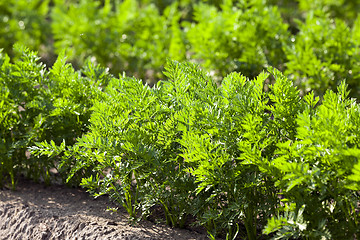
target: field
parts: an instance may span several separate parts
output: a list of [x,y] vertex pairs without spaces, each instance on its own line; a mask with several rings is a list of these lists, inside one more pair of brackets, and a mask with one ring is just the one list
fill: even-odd
[[[360,239],[360,107],[358,99],[360,91],[360,4],[356,1],[309,0],[288,1],[244,0],[204,1],[172,0],[36,1],[21,0],[10,3],[0,2],[0,117],[0,177],[2,218],[8,218],[7,209],[24,209],[26,217],[34,210],[43,215],[41,204],[35,210],[23,203],[16,207],[16,189],[32,197],[28,189],[37,188],[25,181],[40,182],[55,191],[57,183],[72,189],[60,188],[64,191],[85,191],[94,198],[111,201],[114,216],[122,216],[126,211],[128,224],[135,224],[131,231],[148,220],[159,221],[173,228],[159,227],[175,234],[181,228],[203,229],[208,239]],[[67,237],[85,233],[80,231],[76,233],[70,229]],[[153,235],[154,239],[165,239],[166,235]],[[87,229],[96,237],[99,231]],[[61,218],[75,210],[70,208],[64,214]],[[52,227],[58,223],[50,219]],[[15,202],[6,203],[9,197]],[[182,238],[192,238],[193,233]],[[65,219],[72,226],[71,219]]]

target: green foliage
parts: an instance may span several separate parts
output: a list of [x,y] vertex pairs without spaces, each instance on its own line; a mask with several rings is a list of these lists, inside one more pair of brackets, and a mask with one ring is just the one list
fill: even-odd
[[344,21],[338,19],[332,20],[322,12],[316,11],[308,15],[305,22],[298,21],[300,31],[297,35],[293,37],[294,45],[286,49],[286,53],[288,60],[285,73],[289,75],[305,94],[313,89],[317,95],[323,95],[327,89],[335,90],[342,80],[346,79],[350,87],[352,96],[359,96],[359,90],[358,85],[360,68],[359,61],[359,44],[356,31],[359,19],[351,30]]
[[[313,100],[313,95],[308,95],[305,99],[307,105],[304,111],[297,116],[296,140],[280,143],[267,170],[276,173],[276,186],[282,190],[281,194],[283,202],[292,204],[294,213],[298,220],[301,214],[301,225],[294,229],[295,221],[290,219],[286,211],[282,217],[270,219],[265,234],[280,229],[282,236],[293,237],[301,236],[311,239],[329,239],[352,238],[359,235],[358,192],[354,191],[359,177],[355,177],[359,155],[358,127],[359,121],[359,105],[353,100],[347,99],[348,92],[344,81],[338,88],[339,94],[329,91],[325,94],[322,104],[314,109],[318,99]],[[284,223],[283,218],[288,219]],[[290,228],[292,233],[288,232]]]
[[194,58],[198,59],[207,70],[215,71],[216,76],[224,76],[232,71],[238,71],[249,77],[254,77],[259,74],[262,70],[268,66],[280,66],[285,58],[282,46],[286,43],[288,36],[287,29],[287,25],[283,23],[279,12],[276,7],[267,6],[265,1],[240,1],[236,4],[231,1],[224,1],[220,10],[210,5],[202,3],[195,5],[194,18],[195,23],[189,24],[187,35],[191,47],[190,51],[194,53]]
[[[15,64],[11,64],[7,55],[1,55],[1,68],[0,79],[2,99],[1,118],[1,164],[0,168],[1,176],[1,182],[10,175],[12,187],[15,187],[15,177],[22,169],[27,168],[26,153],[26,148],[32,144],[39,126],[38,121],[41,121],[41,117],[36,114],[38,110],[39,106],[34,106],[36,101],[39,101],[44,93],[44,89],[40,87],[43,79],[46,75],[43,64],[37,63],[38,59],[35,52],[32,52],[18,45],[14,50],[23,53],[21,59]],[[44,164],[39,162],[37,168],[42,168]]]
[[0,0],[0,47],[3,48],[6,53],[13,57],[14,55],[12,48],[15,42],[26,44],[26,46],[33,50],[37,50],[49,41],[50,35],[50,23],[45,19],[48,17],[49,9],[49,0],[44,1],[40,0],[36,0],[32,1],[28,0]]
[[[191,196],[194,189],[194,180],[184,171],[183,162],[179,157],[180,145],[175,141],[178,136],[176,116],[176,102],[166,96],[168,89],[160,84],[152,89],[148,86],[144,86],[140,80],[123,76],[119,79],[112,79],[105,91],[101,96],[102,101],[97,101],[93,107],[93,113],[90,119],[91,124],[89,132],[77,141],[76,145],[66,150],[64,155],[69,159],[75,158],[76,166],[72,169],[72,173],[91,168],[94,174],[83,179],[81,185],[86,188],[95,196],[109,194],[112,199],[124,206],[132,218],[136,218],[139,213],[146,215],[156,203],[162,206],[165,212],[168,224],[175,226],[183,226],[191,204]],[[40,146],[43,155],[46,149]],[[53,150],[59,147],[52,147]],[[64,160],[64,165],[68,163]]]
[[110,77],[102,68],[94,66],[90,63],[83,69],[83,78],[79,72],[75,72],[71,66],[65,63],[65,57],[61,55],[50,71],[46,69],[42,63],[38,63],[39,59],[36,53],[20,45],[16,45],[15,50],[22,57],[12,65],[7,55],[1,55],[1,71],[0,75],[1,97],[1,148],[1,164],[2,180],[6,179],[8,174],[11,176],[11,185],[15,187],[15,176],[21,173],[36,180],[41,179],[48,183],[50,182],[50,174],[49,170],[57,165],[56,158],[50,159],[43,157],[36,158],[26,149],[38,142],[51,140],[58,144],[65,140],[70,146],[74,143],[75,139],[87,131],[92,103],[101,89],[101,85],[106,85]]
[[343,20],[351,26],[358,15],[358,11],[360,7],[360,3],[356,0],[299,0],[299,10],[306,13],[316,10],[323,12],[325,12],[329,14],[331,18],[338,18]]
[[[188,129],[180,143],[187,149],[183,155],[186,161],[191,163],[190,173],[196,177],[198,185],[197,190],[198,196],[204,199],[201,208],[197,210],[200,217],[200,223],[206,226],[211,235],[216,236],[225,229],[231,239],[237,234],[239,221],[245,222],[246,234],[249,239],[254,239],[256,235],[257,215],[262,210],[261,201],[258,196],[263,194],[263,186],[267,184],[261,182],[263,178],[258,173],[256,167],[244,164],[241,158],[241,152],[236,145],[244,137],[247,128],[256,126],[256,122],[262,120],[261,116],[267,100],[263,99],[262,84],[268,75],[262,74],[255,82],[247,82],[245,77],[238,74],[232,74],[225,78],[223,84],[218,92],[211,89],[201,94],[199,99],[191,106],[189,116],[194,119],[194,124]],[[267,200],[271,202],[272,191],[268,191],[269,196]],[[257,204],[260,208],[254,208]],[[244,235],[241,231],[240,236]]]
[[351,96],[359,96],[358,84],[360,68],[359,63],[359,2],[354,0],[311,0],[285,1],[263,0],[199,0],[195,1],[183,0],[120,0],[38,1],[20,0],[0,3],[0,47],[13,58],[12,46],[15,42],[26,43],[30,49],[39,51],[42,61],[51,66],[55,60],[54,53],[59,54],[66,48],[68,58],[78,70],[86,63],[87,58],[106,67],[114,74],[125,72],[130,76],[134,76],[152,84],[163,78],[163,64],[167,58],[180,61],[189,60],[198,63],[219,81],[232,71],[240,72],[247,77],[254,78],[269,66],[282,70],[296,84],[303,95],[313,90],[316,95],[322,95],[329,89],[335,90],[342,80],[346,79],[351,90]]
[[180,31],[178,22],[181,15],[177,12],[178,4],[174,3],[166,8],[161,16],[156,6],[151,4],[143,5],[134,0],[118,1],[105,1],[103,6],[99,1],[91,1],[84,0],[77,2],[69,2],[65,4],[61,1],[56,1],[52,13],[52,31],[54,35],[56,52],[60,52],[63,49],[68,49],[67,54],[72,61],[78,65],[82,65],[83,61],[89,56],[93,57],[95,61],[105,66],[110,67],[112,71],[116,73],[124,71],[132,75],[136,74],[139,78],[156,79],[162,76],[161,71],[162,65],[168,57],[181,60],[185,57],[183,42],[183,33]]

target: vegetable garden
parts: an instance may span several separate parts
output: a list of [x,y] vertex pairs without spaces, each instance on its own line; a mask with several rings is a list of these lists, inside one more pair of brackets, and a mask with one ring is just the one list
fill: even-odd
[[309,0],[287,1],[258,0],[220,1],[155,0],[55,1],[21,1],[0,2],[0,70],[0,185],[15,188],[19,175],[50,184],[54,179],[51,169],[56,169],[64,184],[83,187],[94,196],[106,195],[127,210],[130,219],[135,221],[149,216],[155,207],[161,207],[170,226],[182,227],[190,217],[207,230],[209,239],[360,239],[360,106],[358,102],[360,73],[360,3],[356,1]]

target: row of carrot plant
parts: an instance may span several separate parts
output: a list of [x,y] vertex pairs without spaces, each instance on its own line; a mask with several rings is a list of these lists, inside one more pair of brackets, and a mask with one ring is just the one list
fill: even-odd
[[0,3],[0,47],[12,57],[16,56],[12,50],[13,43],[19,42],[39,52],[44,62],[51,66],[61,52],[66,48],[68,58],[78,70],[89,58],[107,68],[114,74],[123,72],[152,83],[164,78],[163,65],[167,58],[180,61],[195,61],[219,80],[231,72],[237,71],[252,79],[269,66],[276,67],[294,82],[303,95],[311,91],[318,95],[323,95],[327,89],[335,90],[342,80],[346,78],[353,97],[360,96],[359,84],[360,76],[360,19],[359,15],[360,3],[356,0],[308,0],[286,1],[264,0],[118,0],[81,0],[77,1],[51,0],[13,0]]
[[238,73],[229,73],[220,84],[195,64],[168,61],[164,73],[166,80],[160,81],[152,87],[143,84],[141,80],[123,75],[116,77],[108,73],[106,69],[87,61],[79,71],[75,71],[62,52],[51,69],[40,63],[36,53],[18,45],[14,49],[22,56],[12,63],[6,54],[0,53],[0,184],[15,187],[19,175],[49,183],[53,180],[51,169],[55,168],[65,183],[85,188],[94,196],[106,195],[125,208],[132,219],[147,218],[155,207],[161,207],[165,214],[167,223],[172,226],[183,227],[190,217],[206,229],[210,238],[225,237],[229,239],[256,239],[260,237],[278,239],[358,239],[360,235],[360,161],[360,106],[355,99],[348,98],[349,92],[344,81],[337,87],[337,92],[329,90],[321,99],[312,93],[301,96],[296,86],[278,70],[270,67],[252,80]]

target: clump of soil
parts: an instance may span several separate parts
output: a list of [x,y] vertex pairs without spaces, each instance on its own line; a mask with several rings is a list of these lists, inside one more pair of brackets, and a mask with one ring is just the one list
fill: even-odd
[[16,191],[6,189],[0,190],[0,239],[87,239],[96,239],[143,240],[155,240],[159,239],[174,240],[200,240],[207,239],[206,234],[184,229],[174,229],[161,224],[157,224],[147,221],[142,221],[135,225],[131,225],[128,220],[126,212],[120,208],[114,213],[106,210],[107,207],[113,208],[117,207],[112,203],[105,197],[93,199],[86,192],[81,189],[68,188],[60,185],[47,186],[23,180],[18,185]]

